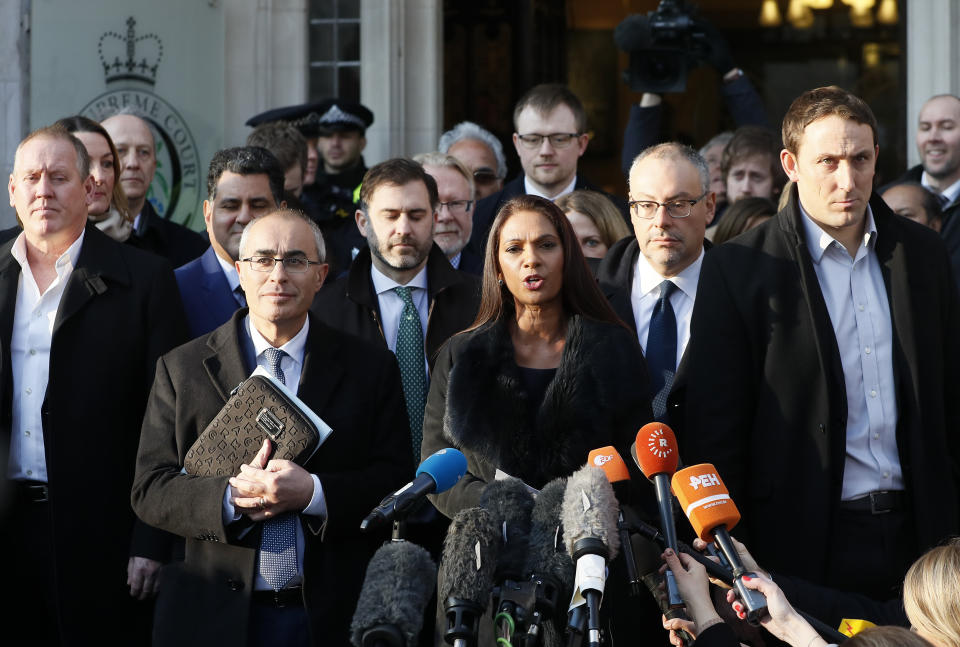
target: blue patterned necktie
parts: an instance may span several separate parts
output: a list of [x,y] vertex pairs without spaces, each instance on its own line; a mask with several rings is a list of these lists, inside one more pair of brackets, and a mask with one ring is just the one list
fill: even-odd
[[427,391],[427,381],[425,369],[424,338],[419,314],[414,304],[408,287],[395,287],[395,291],[405,304],[400,317],[396,347],[396,355],[401,373],[403,390],[408,413],[414,459],[415,464],[420,463],[420,451],[422,439],[422,428]]
[[670,296],[677,288],[673,282],[666,280],[660,284],[660,295],[651,315],[646,347],[646,357],[650,378],[653,413],[656,420],[665,422],[668,396],[671,389],[676,369],[677,341],[677,328],[675,314],[670,301]]
[[[233,291],[233,295],[238,304],[242,307],[246,307],[247,305],[245,294],[242,288],[239,284]],[[275,348],[270,350],[276,350]],[[281,350],[277,352],[282,352]]]
[[[297,573],[296,540],[296,516],[291,513],[286,513],[264,522],[259,557],[259,570],[261,575],[274,590],[281,590]],[[286,384],[280,361],[288,354],[276,348],[268,348],[264,352],[269,368],[274,377],[282,383]]]

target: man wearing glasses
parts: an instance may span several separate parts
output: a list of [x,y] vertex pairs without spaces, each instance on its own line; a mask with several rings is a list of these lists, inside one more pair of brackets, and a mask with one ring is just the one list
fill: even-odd
[[[237,310],[225,325],[161,357],[143,424],[131,499],[140,517],[186,539],[184,560],[165,567],[157,611],[153,645],[244,644],[248,646],[346,644],[366,565],[383,536],[360,534],[360,521],[383,496],[408,480],[413,469],[403,426],[404,412],[397,364],[388,352],[326,326],[309,313],[309,307],[328,270],[320,228],[300,212],[281,209],[259,216],[242,233],[236,267],[249,308]],[[223,406],[231,391],[257,368],[273,376],[332,428],[331,434],[303,465],[270,457],[271,442],[265,440],[255,458],[231,476],[191,476],[180,471],[184,455]]]
[[440,202],[436,213],[433,240],[441,249],[454,268],[479,276],[482,272],[483,259],[466,248],[471,236],[473,224],[473,215],[477,193],[474,178],[465,164],[453,156],[439,152],[416,155],[413,160],[423,165],[425,171],[436,180]]
[[[502,190],[479,201],[474,217],[474,236],[470,247],[482,257],[488,231],[501,206],[515,196],[527,194],[554,200],[578,189],[587,189],[604,193],[601,189],[583,179],[577,172],[578,161],[587,149],[589,138],[587,134],[586,113],[578,97],[565,86],[557,84],[541,84],[528,91],[515,105],[513,142],[523,170],[521,175],[506,184]],[[626,221],[628,218],[626,203],[619,197],[606,194],[620,209]]]
[[635,329],[650,371],[654,417],[670,424],[680,433],[685,350],[690,338],[690,324],[704,252],[704,232],[714,216],[716,196],[710,189],[709,165],[693,148],[676,143],[665,143],[646,149],[634,161],[629,173],[630,211],[635,237],[621,240],[608,251],[597,272],[601,287],[620,317]]

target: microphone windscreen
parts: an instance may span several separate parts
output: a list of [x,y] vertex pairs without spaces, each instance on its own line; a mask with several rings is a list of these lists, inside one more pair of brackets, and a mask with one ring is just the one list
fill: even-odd
[[713,540],[712,530],[722,524],[729,532],[740,519],[740,514],[715,468],[712,464],[700,464],[685,468],[675,473],[672,479],[672,489],[696,533],[702,540],[709,542]]
[[574,567],[571,557],[565,550],[561,535],[561,511],[568,479],[560,477],[551,481],[540,491],[532,511],[529,547],[524,569],[524,574],[552,577],[560,587],[562,599],[569,599],[574,578]]
[[643,46],[650,41],[650,33],[649,21],[646,16],[639,14],[634,14],[621,21],[616,27],[613,34],[615,42],[618,48],[624,51],[629,52]]
[[443,605],[451,597],[475,603],[482,608],[486,607],[493,581],[500,545],[500,529],[489,512],[482,508],[467,508],[456,514],[450,525],[445,538],[438,582],[438,601]]
[[367,630],[379,625],[391,625],[400,630],[408,647],[413,647],[417,644],[423,621],[425,607],[433,592],[436,580],[436,567],[426,549],[407,541],[391,542],[386,543],[378,549],[368,564],[363,585],[351,625],[351,641],[357,647],[361,647],[363,635]]
[[564,541],[567,551],[571,556],[575,554],[574,546],[581,540],[592,538],[601,540],[609,552],[608,561],[616,557],[619,549],[619,535],[617,530],[618,504],[611,485],[602,469],[587,464],[569,477],[564,495],[561,518],[564,531]]
[[514,478],[491,481],[481,491],[479,506],[489,511],[501,533],[502,544],[500,548],[497,575],[499,579],[521,579],[523,575],[523,567],[527,552],[531,525],[531,516],[534,503],[533,497],[527,486],[521,480]]
[[639,467],[648,480],[657,474],[671,475],[677,470],[679,455],[676,439],[673,430],[666,424],[659,422],[653,422],[645,425],[638,431],[635,441],[636,459]]
[[617,450],[611,446],[607,446],[602,448],[592,450],[588,457],[588,464],[603,470],[608,480],[611,484],[630,480],[629,472],[625,463]]
[[421,463],[416,472],[416,476],[425,473],[432,477],[436,484],[435,493],[442,493],[449,489],[463,477],[467,469],[467,461],[463,453],[453,448],[444,448],[434,453]]

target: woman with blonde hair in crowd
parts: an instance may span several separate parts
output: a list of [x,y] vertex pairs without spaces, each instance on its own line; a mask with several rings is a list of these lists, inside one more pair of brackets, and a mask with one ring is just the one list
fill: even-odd
[[943,545],[931,549],[914,562],[906,574],[903,589],[904,607],[911,624],[916,632],[938,647],[960,647],[960,538],[953,538]]
[[610,247],[619,240],[630,235],[631,232],[619,210],[607,197],[597,192],[586,190],[577,190],[556,200],[555,204],[562,210],[573,227],[584,256],[588,258],[603,258]]

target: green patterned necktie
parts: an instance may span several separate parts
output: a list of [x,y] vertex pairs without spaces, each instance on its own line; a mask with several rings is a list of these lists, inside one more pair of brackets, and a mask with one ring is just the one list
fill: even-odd
[[411,296],[411,289],[407,287],[395,287],[395,291],[404,303],[399,322],[396,349],[396,355],[401,373],[403,390],[408,413],[414,459],[414,464],[419,464],[422,438],[422,429],[427,390],[427,381],[425,369],[424,338],[420,318]]

